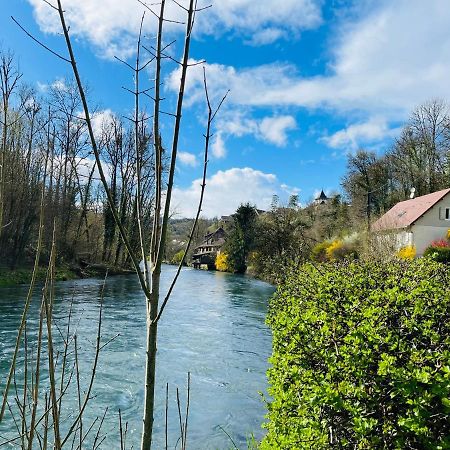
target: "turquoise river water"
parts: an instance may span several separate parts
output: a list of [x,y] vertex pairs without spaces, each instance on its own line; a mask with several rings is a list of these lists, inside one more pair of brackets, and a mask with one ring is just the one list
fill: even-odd
[[[271,349],[270,333],[264,322],[268,300],[275,289],[270,285],[247,277],[214,272],[199,271],[187,268],[183,270],[160,324],[157,362],[156,411],[154,436],[156,449],[164,448],[165,388],[169,382],[169,448],[175,448],[180,433],[176,400],[176,387],[180,389],[181,403],[185,405],[187,371],[191,373],[191,390],[187,440],[189,449],[226,449],[235,448],[226,432],[240,449],[246,448],[246,441],[252,432],[258,440],[264,435],[261,427],[266,410],[261,394],[267,390],[265,374]],[[145,345],[145,304],[135,276],[109,277],[106,284],[103,309],[102,342],[121,334],[102,350],[93,392],[84,420],[86,428],[109,407],[100,435],[105,438],[99,448],[119,449],[118,410],[121,410],[123,423],[128,422],[126,447],[138,449],[142,422]],[[76,332],[78,341],[82,391],[85,387],[90,373],[97,329],[100,296],[103,280],[86,279],[57,283],[54,309],[55,335],[58,342],[58,326],[63,334],[72,298],[73,312],[71,335]],[[4,386],[27,289],[27,287],[0,288],[0,387]],[[69,388],[64,398],[61,417],[61,428],[68,427],[78,406],[76,394]],[[37,296],[30,309],[28,328],[29,352],[33,358],[33,342],[38,319],[39,291],[37,287]],[[7,417],[0,426],[0,444],[15,433],[12,419]],[[166,289],[175,271],[174,267],[165,265],[161,292]],[[95,426],[82,448],[91,448],[96,431]],[[23,378],[21,360],[18,366],[17,379]],[[21,448],[18,442],[4,448]]]

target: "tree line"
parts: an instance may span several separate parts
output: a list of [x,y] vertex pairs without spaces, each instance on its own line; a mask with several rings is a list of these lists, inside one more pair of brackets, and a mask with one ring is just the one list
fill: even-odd
[[[77,87],[71,79],[57,81],[40,92],[24,83],[13,53],[3,51],[0,55],[0,238],[0,265],[12,268],[29,264],[34,259],[38,230],[41,193],[44,189],[44,203],[45,219],[42,259],[48,259],[54,231],[59,262],[72,262],[79,259],[119,266],[129,266],[129,254],[125,249],[99,179],[97,166],[93,156]],[[140,159],[139,167],[141,178],[140,200],[145,230],[150,230],[152,220],[151,213],[154,194],[154,159],[152,150],[152,133],[143,119],[137,128],[139,155],[135,152],[136,128],[124,118],[94,112],[95,130],[111,194],[121,222],[128,234],[128,239],[137,251],[140,239],[136,225],[137,211],[137,194],[136,158]]]
[[[48,257],[55,223],[55,240],[60,261],[88,260],[118,266],[130,266],[129,254],[125,249],[110,207],[100,183],[87,132],[77,87],[72,80],[61,80],[48,86],[45,92],[39,92],[22,81],[22,75],[13,54],[3,51],[0,56],[0,256],[3,266],[14,268],[31,262],[34,256],[38,230],[40,193],[44,190],[45,224],[43,242],[43,257]],[[450,155],[450,112],[446,102],[435,99],[417,107],[391,147],[381,155],[362,149],[348,155],[346,172],[342,179],[343,196],[335,195],[327,205],[298,208],[298,198],[292,197],[289,204],[282,206],[276,198],[270,210],[259,218],[254,208],[238,210],[226,249],[232,271],[241,272],[247,267],[249,255],[258,271],[263,273],[274,257],[283,260],[307,254],[315,242],[367,228],[373,220],[396,203],[409,197],[412,187],[418,196],[448,187]],[[151,229],[153,219],[151,214],[155,189],[155,163],[152,148],[152,131],[143,119],[136,128],[126,119],[97,113],[96,131],[100,152],[106,168],[109,188],[120,220],[136,252],[139,247],[139,232],[136,226],[138,202],[143,213],[143,226],[146,231]],[[136,167],[141,171],[140,203],[137,194]],[[136,164],[136,132],[140,163]]]
[[363,149],[348,154],[346,172],[341,179],[342,194],[335,193],[323,204],[311,203],[300,207],[298,196],[293,195],[284,206],[275,195],[270,210],[260,213],[250,204],[241,205],[233,216],[233,220],[228,230],[228,238],[218,262],[221,270],[243,274],[247,269],[256,275],[273,281],[279,281],[286,267],[295,262],[301,263],[314,258],[324,249],[320,248],[321,243],[342,242],[343,237],[348,240],[339,251],[349,253],[353,257],[370,252],[362,236],[370,230],[370,224],[398,202],[408,199],[412,192],[416,197],[449,187],[450,153],[450,109],[444,101],[435,99],[422,104],[415,109],[390,148],[381,154]]
[[409,119],[401,131],[400,135],[385,153],[378,155],[372,151],[361,149],[354,154],[349,154],[347,162],[347,170],[342,180],[342,186],[347,200],[352,206],[352,219],[357,224],[363,222],[370,223],[374,217],[382,214],[398,202],[409,198],[412,188],[415,196],[420,196],[449,187],[450,151],[450,113],[448,105],[442,100],[435,99],[422,104],[413,111]]

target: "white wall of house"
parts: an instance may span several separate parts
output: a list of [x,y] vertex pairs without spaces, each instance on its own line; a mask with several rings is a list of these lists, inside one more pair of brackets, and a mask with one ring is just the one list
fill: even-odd
[[[438,202],[413,224],[411,228],[413,233],[413,243],[416,247],[417,255],[422,255],[431,242],[440,239],[446,239],[447,231],[450,227],[450,195],[448,195]],[[445,213],[448,208],[449,212]]]
[[406,246],[413,245],[413,233],[408,229],[396,231],[391,232],[379,233],[374,236],[374,241],[379,251],[387,254],[391,254]]
[[448,230],[450,229],[450,192],[410,226],[406,228],[381,232],[377,233],[374,237],[374,241],[381,249],[391,253],[409,245],[414,245],[416,248],[416,255],[421,256],[429,245],[435,240],[446,239]]
[[450,194],[442,199],[426,212],[423,216],[416,220],[415,225],[426,226],[439,227],[448,229],[450,226],[450,218],[446,220],[446,209],[450,209]]
[[416,252],[418,256],[422,256],[426,249],[431,243],[433,241],[446,238],[447,230],[450,226],[450,224],[447,224],[447,227],[425,226],[417,225],[413,225],[412,229],[413,233],[413,244],[416,248]]
[[405,246],[414,245],[413,234],[410,230],[405,230],[400,232],[396,235],[396,245],[398,249],[399,249]]

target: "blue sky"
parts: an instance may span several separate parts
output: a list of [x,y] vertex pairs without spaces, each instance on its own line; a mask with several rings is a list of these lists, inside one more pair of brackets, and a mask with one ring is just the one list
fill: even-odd
[[[389,148],[415,106],[436,97],[448,100],[450,93],[450,9],[448,0],[354,0],[212,0],[213,7],[198,15],[191,54],[192,61],[205,60],[211,95],[216,103],[229,88],[231,92],[215,123],[204,208],[205,216],[229,214],[242,202],[249,201],[261,208],[267,207],[274,193],[285,199],[292,193],[298,193],[303,205],[311,200],[318,190],[339,191],[348,153],[363,147],[381,153]],[[106,116],[111,113],[124,114],[132,110],[132,98],[120,87],[132,84],[129,71],[112,57],[133,58],[135,39],[143,8],[136,0],[65,0],[63,4],[66,9],[80,69],[90,89],[91,104],[97,106]],[[13,50],[17,56],[26,81],[40,90],[70,74],[69,67],[33,43],[10,19],[11,14],[52,48],[63,53],[64,45],[58,30],[55,12],[41,0],[3,0],[0,22],[0,40],[2,47]],[[205,114],[201,66],[195,66],[189,72],[174,202],[178,216],[192,216],[199,193]],[[176,65],[167,61],[164,67],[165,110],[172,109],[178,74]],[[166,24],[166,41],[179,40],[171,50],[175,56],[180,54],[183,26]],[[147,14],[145,31],[149,44],[155,29],[155,19]],[[182,11],[168,0],[168,18],[182,19]],[[172,122],[168,116],[163,132],[168,143]],[[210,3],[202,0],[200,6]]]

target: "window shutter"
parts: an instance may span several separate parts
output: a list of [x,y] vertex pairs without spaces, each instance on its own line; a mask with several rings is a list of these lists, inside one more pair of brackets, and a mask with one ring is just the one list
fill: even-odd
[[440,207],[439,208],[439,218],[440,220],[444,220],[445,218],[444,213],[445,215],[445,211],[444,208]]

